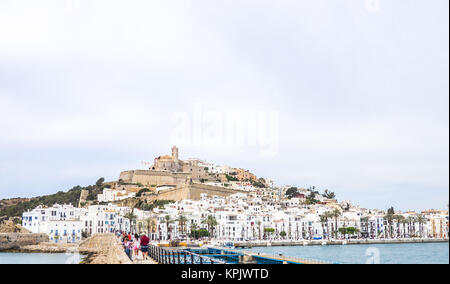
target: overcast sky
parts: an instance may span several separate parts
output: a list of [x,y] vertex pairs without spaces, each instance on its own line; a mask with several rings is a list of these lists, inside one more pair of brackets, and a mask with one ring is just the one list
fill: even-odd
[[[181,159],[195,157],[218,163],[249,169],[257,175],[274,179],[276,183],[333,190],[340,200],[350,200],[364,207],[385,209],[391,205],[400,209],[446,208],[449,197],[449,2],[445,0],[414,1],[410,0],[345,0],[283,1],[247,0],[135,1],[91,0],[0,0],[0,198],[34,196],[94,183],[100,176],[114,181],[122,170],[144,168],[142,161],[152,161],[155,156],[169,154],[172,144],[179,144]],[[268,132],[269,143],[245,141],[226,146],[203,138],[195,129],[208,129],[208,122],[196,126],[196,117],[210,112],[219,117],[259,113],[263,117],[241,118],[241,124],[253,121],[261,122],[255,135]],[[184,129],[185,141],[177,136],[179,129]],[[272,149],[268,154],[263,151],[266,146]],[[249,126],[245,133],[257,128]]]

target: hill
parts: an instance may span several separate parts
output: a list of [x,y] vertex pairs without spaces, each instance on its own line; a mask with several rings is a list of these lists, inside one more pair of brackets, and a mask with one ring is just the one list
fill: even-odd
[[9,198],[11,199],[6,199],[0,200],[0,211],[5,208],[25,202],[30,200],[30,198]]
[[79,201],[82,190],[87,190],[89,193],[87,199],[89,201],[96,200],[97,194],[101,193],[103,187],[103,183],[104,179],[100,178],[95,185],[90,185],[86,187],[76,186],[66,192],[60,191],[54,194],[24,199],[20,198],[0,200],[0,217],[21,217],[23,212],[33,209],[40,205],[51,206],[57,203],[60,204],[67,204],[71,203],[72,205],[77,206]]

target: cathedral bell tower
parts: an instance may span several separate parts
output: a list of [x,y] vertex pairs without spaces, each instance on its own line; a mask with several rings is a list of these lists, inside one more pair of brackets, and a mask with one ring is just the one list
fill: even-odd
[[173,146],[172,149],[172,158],[174,162],[178,163],[179,159],[178,152],[179,154],[178,148],[175,146]]

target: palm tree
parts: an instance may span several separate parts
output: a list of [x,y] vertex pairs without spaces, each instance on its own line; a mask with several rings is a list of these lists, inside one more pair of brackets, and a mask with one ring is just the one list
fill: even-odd
[[419,215],[418,217],[417,215],[417,221],[419,224],[419,233],[421,238],[423,238],[423,224],[425,224],[427,220],[426,219],[423,215]]
[[173,220],[172,221],[169,215],[166,215],[164,218],[164,223],[166,224],[166,228],[167,240],[169,240],[169,228],[170,230],[169,226],[171,222],[172,224]]
[[323,234],[322,235],[324,239],[325,237],[325,225],[326,223],[328,227],[328,216],[327,212],[321,215],[320,216],[320,221],[322,225],[322,230]]
[[331,214],[331,215],[335,220],[335,226],[334,230],[336,240],[338,236],[338,228],[337,230],[338,224],[338,219],[341,215],[341,212],[337,209],[335,209]]
[[360,219],[361,223],[364,223],[365,227],[365,231],[367,238],[369,235],[369,217],[363,217]]
[[149,237],[151,233],[154,233],[156,224],[155,220],[153,218],[149,217],[146,221],[147,225],[147,233]]
[[[403,218],[402,223],[403,230],[402,237],[405,238],[406,236],[406,224],[408,224],[408,220],[407,218]],[[409,229],[409,226],[408,227]],[[409,233],[408,234],[409,236]]]
[[388,226],[388,228],[387,232],[390,238],[392,238],[392,222],[394,218],[394,214],[391,214],[389,213],[383,217],[385,218],[383,219],[387,220]]
[[407,218],[408,228],[408,234],[410,238],[412,236],[415,235],[414,224],[416,222],[416,218],[412,216],[410,216]]
[[394,215],[394,218],[397,222],[397,237],[401,237],[400,223],[401,224],[402,224],[405,218],[403,217],[405,216],[399,215]]
[[251,222],[252,237],[254,238],[255,234],[255,230],[254,227],[255,223],[253,222]]
[[198,225],[196,223],[192,223],[192,225],[190,227],[191,232],[197,230],[198,229]]
[[131,232],[135,232],[135,228],[133,231],[133,225],[135,222],[137,217],[131,212],[130,212],[126,214],[125,217],[126,218],[130,220],[130,228]]
[[184,234],[185,232],[185,226],[187,221],[188,221],[186,217],[182,215],[180,215],[177,219],[178,222],[181,229],[181,233]]
[[210,215],[208,215],[207,218],[202,221],[202,223],[207,224],[208,228],[208,230],[210,238],[213,237],[214,230],[218,223],[214,216]]
[[328,239],[330,239],[331,235],[330,237],[329,221],[329,220],[333,218],[333,216],[332,212],[327,212],[325,213],[327,217],[327,220],[326,224]]

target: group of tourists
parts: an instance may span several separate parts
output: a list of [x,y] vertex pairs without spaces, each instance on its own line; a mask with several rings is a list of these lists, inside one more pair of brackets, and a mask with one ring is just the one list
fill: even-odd
[[130,259],[130,260],[137,259],[141,251],[143,261],[148,259],[149,238],[145,234],[137,235],[139,234],[134,234],[123,232],[117,232],[117,237],[119,238],[123,245],[125,252]]

